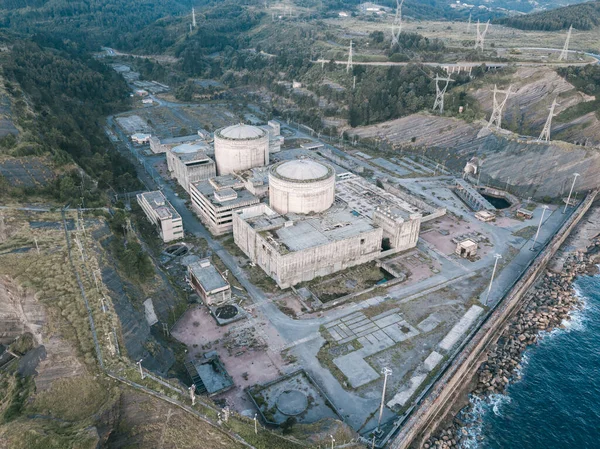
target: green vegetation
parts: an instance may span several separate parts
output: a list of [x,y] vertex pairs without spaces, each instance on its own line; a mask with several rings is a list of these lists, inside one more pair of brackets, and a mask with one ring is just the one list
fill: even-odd
[[600,2],[595,1],[580,4],[532,14],[513,16],[497,20],[497,23],[524,30],[530,30],[553,31],[564,29],[568,29],[571,25],[578,30],[589,30],[600,25]]
[[600,66],[596,65],[587,65],[585,66],[576,66],[562,67],[557,69],[557,73],[563,77],[580,91],[591,96],[595,96],[595,100],[587,102],[582,102],[563,111],[557,116],[557,121],[563,122],[567,122],[590,112],[595,112],[597,117],[600,119]]

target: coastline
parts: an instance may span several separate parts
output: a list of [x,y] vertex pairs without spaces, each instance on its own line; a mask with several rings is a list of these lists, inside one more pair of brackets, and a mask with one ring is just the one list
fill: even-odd
[[574,288],[574,283],[577,277],[583,275],[593,275],[598,273],[597,263],[600,262],[600,206],[593,206],[580,224],[557,253],[540,278],[527,294],[526,301],[523,307],[505,327],[499,339],[489,349],[486,357],[469,383],[466,393],[445,420],[446,424],[442,426],[427,440],[420,446],[425,449],[447,449],[459,447],[469,436],[468,428],[472,425],[464,421],[459,417],[471,414],[476,404],[504,394],[508,385],[520,379],[523,356],[528,347],[537,343],[539,339],[556,329],[563,328],[571,318],[572,313],[582,308],[583,302]]

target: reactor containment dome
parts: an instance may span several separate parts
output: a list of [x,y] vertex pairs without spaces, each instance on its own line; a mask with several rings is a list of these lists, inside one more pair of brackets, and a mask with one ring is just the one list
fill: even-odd
[[224,175],[249,169],[268,165],[269,161],[269,134],[264,130],[255,126],[240,124],[218,129],[214,135],[214,140],[215,158],[219,175]]
[[294,213],[303,214],[318,213],[329,209],[335,200],[335,170],[330,165],[310,159],[295,160],[280,162],[270,167],[269,174],[269,199],[270,207],[281,214]]

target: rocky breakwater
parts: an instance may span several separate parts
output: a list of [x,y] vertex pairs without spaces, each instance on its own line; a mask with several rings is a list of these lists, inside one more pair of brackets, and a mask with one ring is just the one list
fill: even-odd
[[[543,277],[528,295],[524,306],[519,313],[515,315],[498,340],[490,349],[485,360],[481,365],[469,393],[482,399],[490,395],[503,393],[510,382],[519,379],[520,365],[523,353],[528,346],[536,343],[542,334],[557,328],[562,328],[572,312],[582,306],[581,299],[576,295],[572,284],[575,277],[584,274],[595,274],[598,270],[596,264],[600,259],[600,239],[596,238],[586,251],[572,253],[567,257],[560,273],[546,271]],[[468,433],[464,431],[465,423],[455,416],[451,423],[431,437],[421,446],[425,449],[447,449],[461,446],[462,437]],[[471,404],[462,410],[461,416],[468,414]]]

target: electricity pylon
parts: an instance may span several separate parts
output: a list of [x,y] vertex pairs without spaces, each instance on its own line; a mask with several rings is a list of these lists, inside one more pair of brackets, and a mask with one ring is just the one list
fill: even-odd
[[[489,129],[494,123],[499,130],[501,128],[502,114],[503,109],[511,93],[512,85],[506,90],[498,90],[495,84],[493,92],[493,110],[489,122],[487,126]],[[497,94],[505,94],[504,98],[501,103],[498,99]]]
[[476,42],[474,48],[476,49],[480,48],[483,52],[484,48],[484,45],[485,37],[489,27],[490,21],[488,20],[486,24],[485,29],[484,28],[482,32],[480,29],[480,23],[478,19],[477,26],[477,33]]
[[468,20],[467,31],[467,33],[470,33],[471,23],[471,16],[472,18],[471,12],[470,12]]
[[572,30],[572,25],[571,25],[568,31],[566,40],[558,59],[559,61],[568,60],[569,46]]
[[348,61],[347,60],[346,72],[348,73],[353,66],[353,43],[351,39],[349,50]]
[[402,28],[402,10],[403,0],[396,0],[397,4],[396,14],[393,22],[391,31],[392,33],[392,37],[391,46],[399,44],[399,38]]
[[552,119],[555,114],[555,108],[558,104],[555,98],[550,108],[550,111],[547,119],[543,129],[538,139],[540,141],[549,142],[551,135],[551,129]]
[[[443,114],[444,108],[444,96],[448,87],[449,83],[453,81],[450,76],[445,78],[441,78],[437,74],[435,80],[436,82],[436,96],[433,108],[433,112],[434,111],[439,108],[440,114]],[[439,81],[445,81],[445,84],[443,88],[440,88]]]

